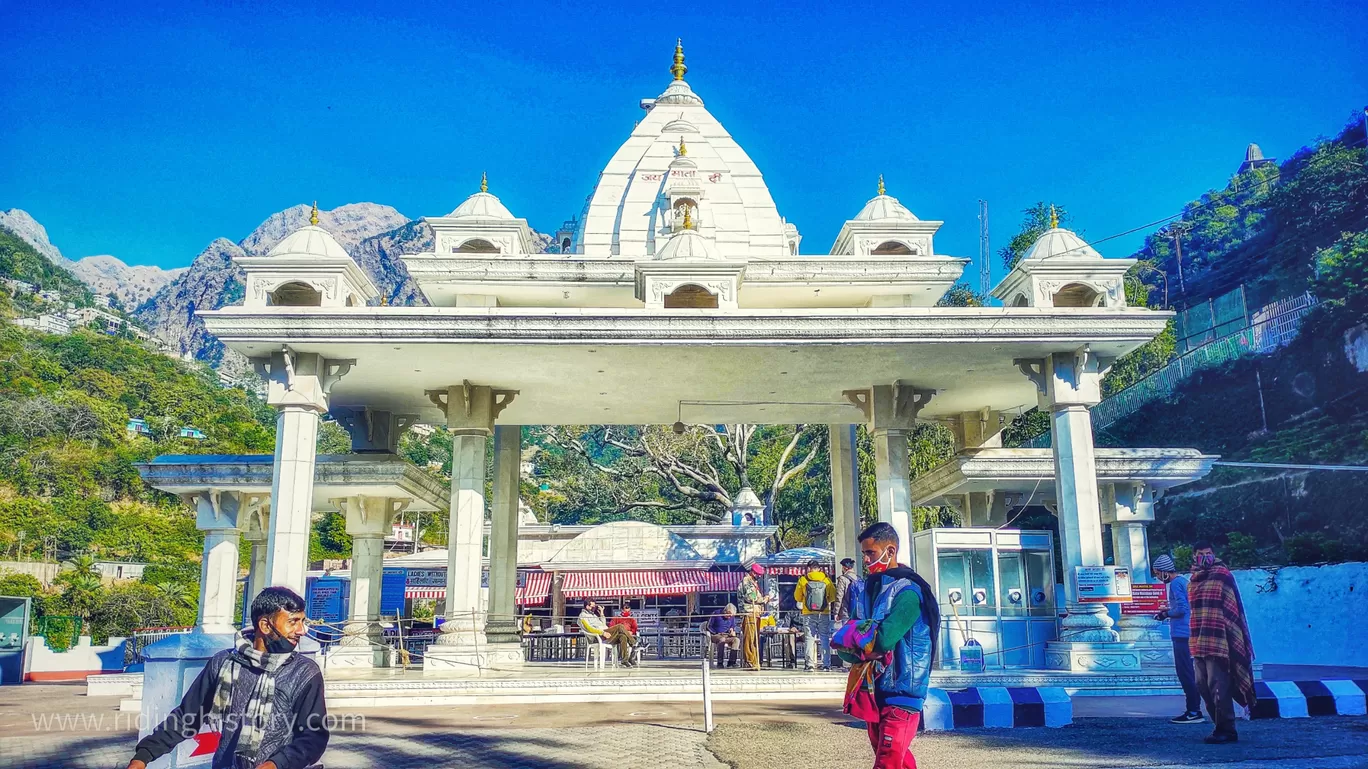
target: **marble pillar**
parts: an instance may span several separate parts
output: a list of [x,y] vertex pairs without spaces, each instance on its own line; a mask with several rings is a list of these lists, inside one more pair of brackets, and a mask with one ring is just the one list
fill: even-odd
[[1079,602],[1075,570],[1081,566],[1103,566],[1102,525],[1092,430],[1089,408],[1100,401],[1100,379],[1111,363],[1101,361],[1087,346],[1072,352],[1052,354],[1045,359],[1017,361],[1019,369],[1037,385],[1040,407],[1050,414],[1055,476],[1056,498],[1067,613],[1059,623],[1059,641],[1046,644],[1046,667],[1078,671],[1103,670],[1116,672],[1139,669],[1139,658],[1132,646],[1121,644],[1105,605]]
[[841,425],[828,425],[831,475],[833,521],[833,546],[837,561],[847,558],[855,560],[858,573],[862,565],[857,538],[861,530],[858,476],[858,459],[856,447],[856,425]]
[[429,399],[447,413],[447,427],[453,438],[453,458],[451,483],[446,604],[442,631],[424,655],[424,671],[475,677],[499,665],[522,662],[520,648],[515,658],[505,644],[490,644],[485,637],[485,617],[480,605],[485,497],[484,491],[486,442],[493,432],[495,418],[516,396],[516,391],[498,390],[466,383],[428,392]]
[[348,617],[341,640],[328,652],[328,667],[388,667],[390,660],[380,624],[380,603],[383,573],[384,537],[390,532],[396,516],[412,502],[406,498],[371,497],[356,495],[332,501],[343,511],[346,518],[346,530],[352,539],[352,558]]
[[250,564],[247,580],[246,603],[243,611],[244,625],[250,623],[250,604],[266,585],[269,521],[269,507],[259,501],[249,513],[247,525],[243,529],[243,539],[250,546]]
[[190,495],[196,509],[196,525],[204,534],[199,606],[196,629],[205,633],[234,633],[239,555],[241,499],[239,493],[215,489],[207,489]]
[[899,541],[899,562],[910,566],[912,551],[910,546],[912,529],[911,515],[910,470],[907,434],[905,430],[894,428],[872,430],[876,465],[876,488],[878,496],[878,517],[880,522],[890,523],[897,532]]
[[[917,415],[934,395],[934,390],[917,389],[900,381],[890,385],[877,385],[868,390],[864,401],[870,420],[870,431],[874,442],[879,521],[891,523],[899,537],[899,563],[911,565],[912,552],[911,543],[912,526],[911,513],[910,472],[907,434],[915,425]],[[861,402],[855,397],[852,402]]]
[[267,403],[277,409],[277,426],[271,499],[273,509],[267,556],[267,581],[270,586],[285,586],[303,595],[308,555],[310,520],[313,509],[313,494],[317,439],[320,417],[328,409],[328,395],[333,385],[349,371],[354,361],[328,360],[315,353],[298,353],[285,348],[266,357],[251,359],[257,371],[267,382]]
[[520,472],[522,449],[522,427],[518,425],[497,425],[494,430],[493,503],[491,511],[489,601],[485,630],[489,643],[518,644],[520,640],[516,602],[518,528],[519,524]]
[[[1154,519],[1154,488],[1142,482],[1105,484],[1101,487],[1103,524],[1110,524],[1115,565],[1130,568],[1133,584],[1154,584],[1158,582],[1151,574],[1147,527]],[[1171,670],[1173,662],[1172,646],[1163,630],[1163,622],[1149,615],[1123,614],[1116,624],[1120,640],[1134,644],[1140,655],[1141,667]]]

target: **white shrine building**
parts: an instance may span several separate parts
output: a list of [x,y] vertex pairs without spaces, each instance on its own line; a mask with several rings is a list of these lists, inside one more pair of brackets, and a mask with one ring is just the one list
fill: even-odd
[[[1103,521],[1122,521],[1128,563],[1148,564],[1143,537],[1156,489],[1204,475],[1213,459],[1192,451],[1094,450],[1089,408],[1101,400],[1100,380],[1115,360],[1160,334],[1172,313],[1127,306],[1122,281],[1133,260],[1104,258],[1067,228],[1051,227],[994,291],[1002,307],[937,307],[970,260],[937,252],[935,238],[942,221],[920,218],[883,189],[868,201],[849,201],[851,216],[830,248],[814,249],[778,211],[759,169],[687,82],[682,49],[676,49],[671,79],[605,166],[582,213],[556,238],[564,253],[535,253],[529,225],[484,186],[444,216],[429,217],[435,248],[402,259],[427,301],[424,306],[387,306],[352,257],[316,222],[289,235],[266,256],[239,258],[247,289],[242,304],[199,313],[211,334],[255,363],[279,416],[271,479],[242,530],[264,532],[265,550],[257,583],[304,587],[310,515],[330,498],[344,499],[349,533],[374,540],[404,505],[450,505],[445,631],[427,652],[424,670],[469,675],[520,658],[513,618],[522,424],[829,424],[836,552],[854,557],[859,523],[852,426],[864,423],[876,441],[878,516],[898,528],[911,559],[911,505],[941,499],[963,507],[966,526],[1000,526],[1011,493],[1042,481],[1058,517],[1067,609],[1050,666],[1076,670],[1137,670],[1141,662],[1100,604],[1081,603],[1070,575],[1075,567],[1103,565]],[[360,454],[393,455],[400,433],[414,422],[446,427],[455,439],[450,494],[377,464],[344,489],[346,467],[330,460],[322,495],[315,447],[320,418],[329,411],[347,427]],[[200,523],[220,527],[206,543],[205,586],[224,584],[211,570],[236,567],[237,538],[223,535],[226,505],[208,496],[218,485],[208,472],[200,479],[181,477],[175,491],[202,498]],[[944,421],[953,427],[961,455],[912,485],[906,435],[919,419]],[[1005,414],[1036,405],[1050,414],[1053,448],[1020,455],[1000,448]],[[352,621],[363,636],[378,618],[379,551],[358,547],[352,569]],[[482,534],[487,512],[491,520],[489,605],[480,607]],[[203,595],[205,622],[232,615],[231,590]],[[485,455],[494,441],[493,503],[485,499]],[[987,458],[1000,455],[1004,479],[982,474]],[[1016,476],[1028,458],[1030,481]]]

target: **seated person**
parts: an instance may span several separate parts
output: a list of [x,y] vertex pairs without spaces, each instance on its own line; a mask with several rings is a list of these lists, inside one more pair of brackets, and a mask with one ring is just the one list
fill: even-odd
[[738,668],[738,651],[741,644],[739,623],[737,619],[735,605],[729,603],[722,609],[712,614],[706,625],[706,630],[709,640],[715,651],[715,667],[723,668],[723,649],[729,650],[727,667]]
[[629,607],[624,607],[621,613],[609,620],[608,625],[611,627],[621,625],[627,628],[634,636],[639,635],[639,628],[637,619],[632,613]]
[[807,617],[797,610],[784,612],[781,625],[777,632],[783,634],[783,647],[784,667],[797,667],[797,644],[804,642],[809,629]]
[[581,631],[587,636],[615,645],[617,649],[619,659],[629,668],[635,665],[633,653],[637,643],[637,636],[621,625],[607,626],[603,614],[603,609],[594,600],[587,600],[579,615],[578,622]]

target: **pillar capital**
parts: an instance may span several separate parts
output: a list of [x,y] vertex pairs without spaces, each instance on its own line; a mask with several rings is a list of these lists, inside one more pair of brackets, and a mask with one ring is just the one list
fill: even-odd
[[226,530],[238,530],[246,528],[248,517],[245,513],[243,494],[235,491],[211,487],[181,495],[184,501],[196,509],[196,527],[203,531]]
[[1105,524],[1150,523],[1155,520],[1154,505],[1156,495],[1153,487],[1139,480],[1099,485],[1101,521]]
[[1115,359],[1100,356],[1093,352],[1088,344],[1071,352],[1053,353],[1043,358],[1033,359],[1014,359],[1018,369],[1036,385],[1040,409],[1047,411],[1052,411],[1070,407],[1092,407],[1101,401],[1101,380],[1110,369]]
[[412,502],[412,498],[388,497],[376,497],[360,495],[329,499],[329,501],[341,510],[346,520],[346,533],[353,537],[382,537],[390,532],[395,520]]
[[331,412],[338,424],[346,430],[351,438],[352,450],[357,453],[370,453],[374,452],[397,453],[399,441],[405,431],[417,422],[418,416],[414,414],[399,414],[386,410],[376,410],[366,406],[354,407],[334,407]]
[[954,436],[957,449],[1000,448],[1002,443],[1001,434],[1003,426],[1000,412],[987,407],[974,411],[962,412],[951,419],[949,426]]
[[516,390],[498,389],[482,385],[474,385],[468,379],[459,385],[451,385],[446,388],[426,391],[426,395],[433,404],[443,411],[447,418],[447,429],[456,432],[478,433],[487,436],[492,434],[495,420],[520,392]]
[[281,349],[266,356],[250,359],[258,375],[267,381],[267,404],[279,408],[303,408],[322,413],[327,411],[329,394],[332,388],[356,363],[355,359],[337,360],[327,359],[316,353],[298,353],[283,345]]
[[933,389],[917,388],[899,379],[890,385],[877,385],[863,390],[848,390],[843,393],[847,399],[861,411],[868,420],[871,431],[908,430],[914,428],[918,414],[929,403],[936,393]]

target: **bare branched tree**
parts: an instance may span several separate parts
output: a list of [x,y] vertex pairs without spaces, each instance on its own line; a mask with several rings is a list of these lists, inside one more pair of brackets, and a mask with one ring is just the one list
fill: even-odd
[[[678,434],[665,427],[626,428],[609,426],[581,427],[547,427],[544,432],[547,442],[579,456],[589,467],[609,481],[619,513],[639,509],[680,510],[696,514],[701,521],[716,522],[723,520],[734,504],[736,492],[752,485],[750,474],[755,453],[751,444],[762,426],[751,424],[730,424],[719,427],[695,425]],[[773,519],[773,506],[781,488],[806,471],[824,447],[824,431],[808,431],[808,426],[796,425],[780,456],[770,485],[760,493],[768,521]],[[673,494],[650,496],[646,477],[658,482]],[[802,460],[791,464],[805,436],[813,437]],[[604,456],[614,456],[613,461],[605,461]]]

